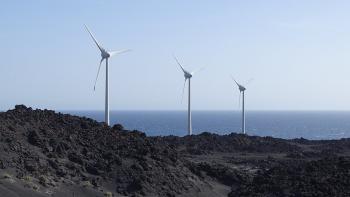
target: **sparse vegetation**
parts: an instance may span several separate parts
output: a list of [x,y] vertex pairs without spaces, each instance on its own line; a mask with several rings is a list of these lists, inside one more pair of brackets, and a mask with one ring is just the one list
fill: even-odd
[[82,181],[81,185],[84,187],[92,187],[92,185],[90,181]]
[[25,183],[25,185],[24,186],[28,188],[30,188],[36,191],[38,191],[40,188],[40,186],[32,181],[34,181],[34,178],[32,176],[28,175],[24,176],[23,175],[22,179]]
[[32,182],[33,179],[34,178],[28,175],[27,175],[22,178],[22,179],[27,182]]
[[40,186],[32,182],[27,182],[24,186],[28,188],[30,188],[36,191],[38,191],[40,188]]
[[8,179],[12,179],[12,175],[8,173],[4,173],[3,176],[3,178]]
[[49,182],[46,176],[42,175],[39,177],[39,183],[44,186],[47,186],[48,181]]
[[41,187],[36,184],[32,183],[32,189],[37,191],[37,190],[41,189],[39,188]]
[[106,197],[113,197],[113,193],[111,192],[105,192],[104,195]]

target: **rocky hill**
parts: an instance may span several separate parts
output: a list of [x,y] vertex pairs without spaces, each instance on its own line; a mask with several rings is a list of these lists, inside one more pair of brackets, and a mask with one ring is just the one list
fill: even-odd
[[48,110],[32,109],[19,104],[15,109],[0,113],[0,194],[7,197],[24,196],[350,196],[350,140],[309,141],[304,139],[289,140],[233,134],[222,136],[205,132],[199,135],[182,137],[148,137],[142,132],[124,130],[121,125],[108,126],[87,118],[58,113]]

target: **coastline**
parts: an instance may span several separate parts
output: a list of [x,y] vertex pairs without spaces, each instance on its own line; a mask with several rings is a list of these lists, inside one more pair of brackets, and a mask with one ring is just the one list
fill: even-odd
[[[246,116],[247,123],[246,128],[248,135],[265,136],[271,136],[277,138],[290,139],[302,137],[306,139],[322,140],[323,139],[337,139],[350,137],[348,120],[350,117],[350,112],[339,112],[325,111],[319,112],[291,111],[275,112],[267,111],[261,112],[247,111]],[[143,132],[150,136],[166,136],[170,135],[183,136],[187,133],[186,129],[187,111],[151,111],[111,111],[111,124],[122,124],[126,130],[138,130]],[[199,134],[205,131],[222,135],[241,132],[241,113],[237,111],[193,111],[193,134]],[[98,121],[104,121],[104,111],[87,111],[83,112],[77,111],[72,111],[67,114],[88,117]]]

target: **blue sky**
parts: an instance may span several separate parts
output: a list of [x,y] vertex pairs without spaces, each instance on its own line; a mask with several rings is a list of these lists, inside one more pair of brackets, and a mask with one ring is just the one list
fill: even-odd
[[210,1],[202,0],[184,1],[132,1],[95,0],[73,1],[25,1],[14,0],[1,2],[0,11],[0,55],[1,59],[0,68],[0,109],[5,110],[21,103],[37,108],[46,108],[62,110],[104,110],[104,67],[101,72],[96,91],[92,91],[100,57],[98,50],[82,25],[87,24],[101,43],[107,48],[114,50],[129,48],[134,51],[110,59],[110,107],[114,110],[186,110],[186,102],[181,103],[183,76],[172,57],[173,53],[177,55],[181,62],[190,70],[205,66],[207,68],[194,76],[192,82],[192,105],[194,110],[237,110],[239,93],[229,77],[230,73],[242,82],[254,78],[253,82],[248,85],[246,93],[247,110],[350,110],[350,94],[348,90],[350,86],[350,50],[349,1],[291,1]]

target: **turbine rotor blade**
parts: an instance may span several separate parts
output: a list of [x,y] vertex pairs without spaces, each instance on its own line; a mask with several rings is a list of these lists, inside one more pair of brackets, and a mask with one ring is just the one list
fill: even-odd
[[105,51],[103,47],[100,45],[91,32],[87,26],[85,24],[85,27],[88,32],[95,43],[101,52],[101,53]]
[[108,52],[110,55],[110,57],[112,57],[119,54],[125,53],[131,51],[130,49],[125,49],[121,50]]
[[178,60],[174,54],[173,56],[174,58],[177,63],[180,67],[184,73],[188,73],[183,67]]
[[95,90],[96,85],[98,78],[99,74],[102,63],[105,58],[102,58],[100,62],[100,63],[97,74],[94,85],[94,92]]
[[190,73],[191,75],[195,75],[194,74],[201,71],[205,69],[207,67],[202,67]]
[[184,86],[183,87],[181,99],[181,102],[182,104],[184,92],[186,84],[187,78],[185,78]]
[[254,78],[250,78],[245,84],[244,86],[246,86],[251,82],[255,79]]
[[238,83],[231,74],[232,81],[233,80],[239,88],[240,84],[238,84]]

